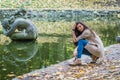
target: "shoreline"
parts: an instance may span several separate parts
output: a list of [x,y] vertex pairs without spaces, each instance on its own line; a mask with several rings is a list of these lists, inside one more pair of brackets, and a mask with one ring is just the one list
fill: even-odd
[[[32,19],[36,19],[41,20],[41,21],[45,19],[49,21],[56,21],[58,19],[62,19],[66,18],[72,20],[70,19],[73,18],[72,21],[73,20],[77,20],[75,19],[74,19],[74,17],[81,18],[96,18],[109,17],[113,17],[117,19],[119,19],[120,17],[120,10],[90,10],[74,9],[75,10],[70,9],[62,10],[48,9],[44,9],[32,10],[28,9],[26,14],[26,17]],[[19,9],[0,9],[0,11],[1,19],[5,18],[9,17],[8,18],[13,15],[14,15],[14,13]]]
[[[118,63],[120,63],[120,58],[119,60],[120,54],[120,44],[118,43],[119,44],[114,44],[107,47],[105,47],[105,52],[106,62],[105,62],[102,64],[89,64],[85,66],[77,66],[73,67],[68,65],[68,62],[71,62],[73,59],[74,58],[61,62],[60,63],[49,66],[46,68],[35,70],[29,73],[24,74],[16,77],[11,80],[35,80],[33,79],[38,80],[70,80],[68,79],[73,80],[78,80],[83,79],[81,80],[85,79],[83,80],[92,79],[98,79],[99,76],[99,79],[103,79],[106,80],[110,78],[111,79],[116,79],[116,78],[120,79],[120,76],[119,75],[113,76],[115,77],[111,76],[107,76],[107,75],[111,75],[114,74],[109,71],[115,71],[119,70],[118,72],[120,72],[120,66]],[[97,76],[94,75],[96,72]],[[98,73],[101,72],[100,74]],[[102,76],[100,75],[103,74]],[[92,73],[94,74],[91,74]],[[105,77],[106,76],[108,77]]]

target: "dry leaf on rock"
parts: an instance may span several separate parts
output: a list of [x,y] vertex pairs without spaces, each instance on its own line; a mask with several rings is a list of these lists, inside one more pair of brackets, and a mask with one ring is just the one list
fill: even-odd
[[25,77],[22,76],[17,76],[17,78],[21,79]]

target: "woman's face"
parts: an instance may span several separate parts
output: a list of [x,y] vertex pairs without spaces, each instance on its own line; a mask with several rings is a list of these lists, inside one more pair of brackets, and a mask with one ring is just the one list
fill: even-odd
[[77,26],[78,31],[83,31],[84,29],[83,25],[79,24]]

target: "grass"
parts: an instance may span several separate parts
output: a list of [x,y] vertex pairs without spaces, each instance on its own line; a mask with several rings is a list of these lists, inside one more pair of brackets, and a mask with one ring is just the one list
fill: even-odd
[[22,7],[26,9],[63,9],[61,10],[66,9],[89,9],[93,10],[96,9],[94,10],[98,9],[107,10],[105,9],[110,10],[108,9],[113,10],[120,10],[119,4],[119,0],[118,1],[117,3],[117,0],[0,0],[0,6],[1,4],[0,8],[2,9],[6,8],[10,9],[8,8],[18,8]]

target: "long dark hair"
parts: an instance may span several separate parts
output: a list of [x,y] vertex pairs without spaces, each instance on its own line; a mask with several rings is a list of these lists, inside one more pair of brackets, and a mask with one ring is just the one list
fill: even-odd
[[[86,29],[88,29],[88,27],[84,24],[81,22],[76,22],[75,25],[75,34],[77,37],[82,34],[82,32]],[[84,27],[84,30],[82,31],[80,31],[77,29],[77,25],[80,24]]]
[[[75,25],[75,33],[76,37],[80,36],[83,32],[85,29],[89,29],[91,32],[92,33],[94,32],[87,26],[83,23],[81,22],[76,22]],[[83,31],[79,31],[77,28],[77,25],[80,24],[84,27]],[[78,43],[76,42],[74,42],[74,44],[76,47]]]

